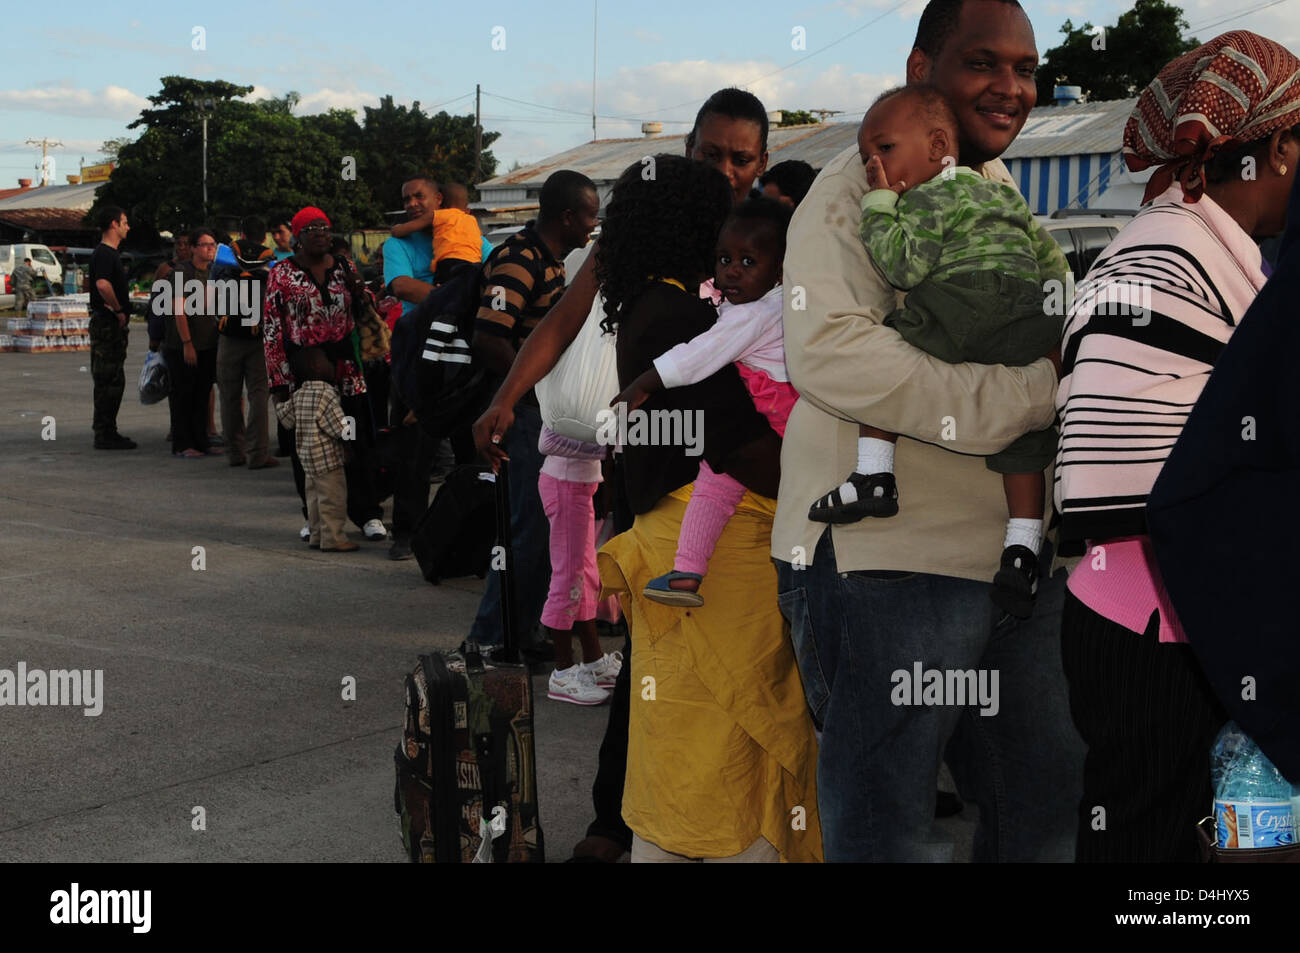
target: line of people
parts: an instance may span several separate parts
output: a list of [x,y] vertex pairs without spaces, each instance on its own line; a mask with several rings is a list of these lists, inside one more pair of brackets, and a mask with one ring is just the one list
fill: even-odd
[[[767,161],[767,112],[750,93],[723,89],[701,107],[682,158],[657,155],[653,177],[634,164],[615,185],[595,248],[513,358],[507,377],[474,431],[481,452],[511,461],[512,486],[528,485],[537,433],[527,395],[580,332],[599,293],[616,344],[622,396],[655,411],[703,412],[703,457],[631,440],[615,458],[613,487],[633,516],[598,554],[601,591],[619,593],[631,623],[630,658],[616,682],[593,798],[597,815],[574,860],[777,860],[948,860],[953,848],[933,832],[937,766],[946,760],[963,798],[978,811],[975,860],[1139,861],[1195,859],[1197,821],[1210,809],[1210,743],[1228,716],[1186,640],[1153,554],[1145,502],[1219,355],[1267,280],[1258,241],[1281,233],[1300,155],[1300,62],[1278,43],[1238,30],[1170,63],[1141,97],[1123,143],[1131,169],[1155,168],[1143,210],[1099,258],[1072,307],[1044,337],[1043,283],[1064,273],[999,160],[1035,104],[1036,46],[1027,16],[1007,0],[931,0],[922,15],[903,90],[889,92],[868,111],[858,145],[829,161],[795,213],[784,241],[781,318],[785,371],[798,399],[783,409],[780,369],[763,363],[766,260],[782,231],[744,202]],[[894,678],[913,669],[1000,674],[999,697],[989,706],[899,695]],[[1150,321],[1111,318],[1097,288],[1115,282],[1155,289]],[[1264,720],[1279,767],[1297,774],[1295,710],[1275,697]],[[731,361],[701,380],[690,372],[710,334]],[[1284,625],[1280,594],[1250,615]],[[753,286],[727,275],[738,249]],[[723,474],[740,487],[728,496],[708,489]],[[712,308],[709,277],[727,304]],[[1057,555],[1087,545],[1089,560]]]

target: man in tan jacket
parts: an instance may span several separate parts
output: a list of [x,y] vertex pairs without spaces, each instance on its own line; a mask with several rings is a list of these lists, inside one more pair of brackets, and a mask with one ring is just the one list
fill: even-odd
[[[980,809],[975,860],[1072,860],[1084,751],[1070,718],[1058,644],[1065,573],[1043,574],[1030,620],[995,614],[988,585],[998,569],[1007,510],[1001,480],[982,460],[1026,433],[1053,425],[1057,371],[1047,358],[1023,367],[945,363],[910,345],[881,321],[903,299],[875,269],[858,236],[861,199],[868,187],[856,145],[827,164],[792,220],[785,263],[785,343],[790,377],[801,396],[788,422],[772,551],[779,570],[781,607],[790,620],[808,704],[822,732],[818,779],[825,858],[832,861],[950,860],[953,846],[931,835],[938,765],[947,760],[963,798]],[[906,80],[933,84],[947,96],[959,119],[960,163],[1014,186],[998,156],[1011,144],[1035,103],[1036,44],[1029,19],[1015,0],[932,0],[923,12]],[[899,515],[832,527],[807,520],[809,505],[855,467],[859,421],[899,434],[895,456],[901,487]],[[1049,545],[1038,564],[1053,565]]]

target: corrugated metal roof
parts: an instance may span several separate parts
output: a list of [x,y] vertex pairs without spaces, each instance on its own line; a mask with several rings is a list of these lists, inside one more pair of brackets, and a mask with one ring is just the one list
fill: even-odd
[[[1059,106],[1041,106],[1032,111],[1023,130],[1002,158],[1008,159],[1047,156],[1114,153],[1121,149],[1123,130],[1136,99]],[[683,154],[684,134],[664,136],[596,140],[573,148],[516,171],[479,184],[486,204],[495,188],[539,188],[551,173],[560,169],[575,169],[601,185],[615,181],[625,168],[645,156],[658,153]],[[771,129],[769,135],[769,166],[788,159],[804,160],[818,170],[856,141],[859,120],[834,122]]]
[[50,208],[0,208],[0,221],[22,228],[49,231],[99,231],[91,225],[87,225],[84,221],[86,210],[82,209]]
[[1032,110],[1023,129],[1001,158],[1007,159],[1114,153],[1121,151],[1124,128],[1137,100],[1129,99],[1060,106],[1042,106]]
[[100,182],[74,185],[52,186],[30,189],[0,200],[0,210],[6,210],[28,208],[48,208],[89,210],[93,203],[97,191],[104,183]]
[[[599,185],[613,182],[625,169],[645,156],[663,153],[684,155],[684,134],[662,136],[596,140],[581,145],[510,173],[483,182],[477,187],[487,193],[483,199],[488,202],[491,191],[497,188],[539,188],[551,173],[560,169],[573,169],[586,175]],[[801,159],[819,167],[856,140],[857,123],[823,123],[770,129],[769,135],[769,165],[788,159]]]

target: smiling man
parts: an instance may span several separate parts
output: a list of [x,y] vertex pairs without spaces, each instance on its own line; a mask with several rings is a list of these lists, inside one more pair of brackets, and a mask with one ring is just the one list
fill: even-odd
[[[1031,619],[992,614],[988,582],[997,572],[1006,512],[1001,480],[979,457],[1001,451],[1023,434],[1052,426],[1057,376],[1046,358],[1023,367],[945,363],[910,345],[882,321],[903,299],[872,264],[857,234],[868,179],[856,144],[829,162],[792,219],[785,262],[784,334],[790,377],[801,396],[788,422],[771,555],[778,561],[781,606],[790,621],[808,704],[823,730],[818,771],[819,805],[827,861],[940,861],[952,858],[952,846],[932,833],[938,765],[946,759],[963,798],[980,809],[973,856],[978,861],[1071,860],[1084,752],[1070,719],[1058,645],[1064,574],[1044,575]],[[907,66],[907,82],[932,84],[948,98],[958,120],[958,161],[990,179],[1014,185],[1000,160],[1035,104],[1036,45],[1029,19],[1015,0],[931,0],[923,12]],[[907,488],[897,516],[832,527],[808,521],[808,502],[824,493],[857,462],[858,422],[897,432],[896,469]],[[923,668],[1000,673],[998,712],[985,718],[973,707],[891,698],[891,673]],[[1050,545],[1038,564],[1051,565]]]

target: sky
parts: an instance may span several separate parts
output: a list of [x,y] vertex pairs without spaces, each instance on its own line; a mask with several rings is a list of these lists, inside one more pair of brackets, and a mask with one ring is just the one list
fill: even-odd
[[[231,0],[209,5],[139,2],[121,5],[69,0],[43,13],[36,6],[0,25],[6,68],[0,82],[0,188],[16,187],[18,177],[39,177],[40,148],[26,145],[26,139],[61,141],[53,150],[57,183],[100,158],[104,140],[137,134],[126,128],[160,86],[159,76],[175,74],[255,86],[250,98],[299,92],[298,115],[375,104],[384,93],[431,111],[473,114],[475,83],[482,84],[483,127],[502,133],[492,148],[502,172],[516,161],[529,163],[592,139],[593,9],[595,13],[596,137],[639,136],[641,121],[661,121],[665,132],[686,132],[699,104],[715,89],[736,84],[755,92],[770,109],[842,109],[838,120],[860,115],[877,93],[900,82],[924,0],[752,0],[747,4],[677,0],[556,0],[541,2],[282,2]],[[1203,41],[1231,29],[1251,29],[1300,53],[1300,0],[1186,0],[1181,4],[1193,35]],[[1062,22],[1110,24],[1132,3],[1113,0],[1021,0],[1033,24],[1040,53],[1059,43]]]

